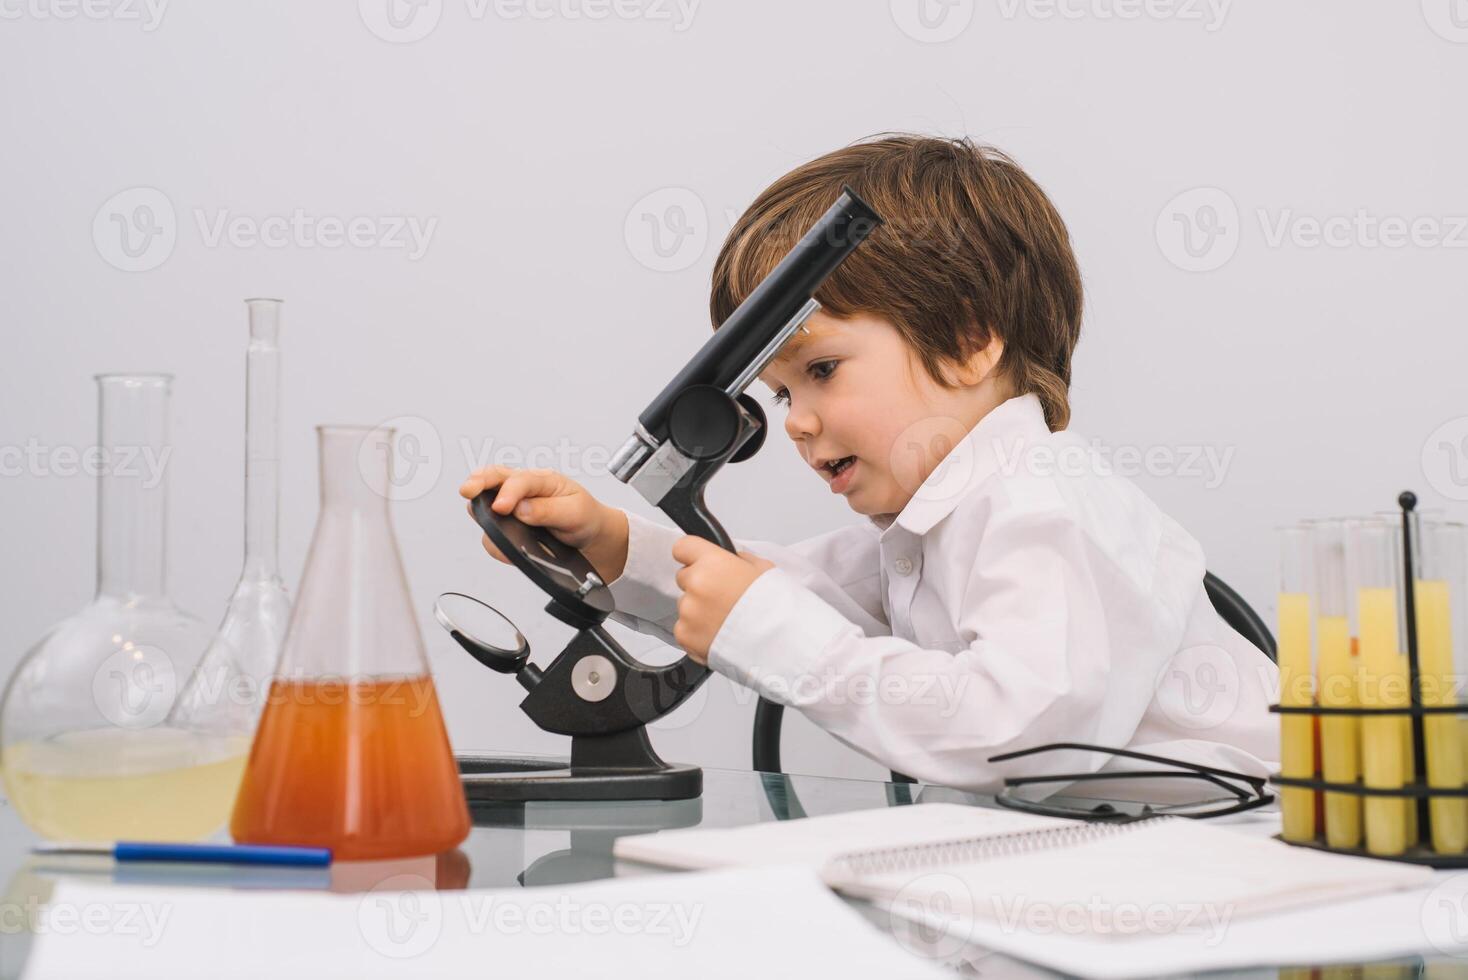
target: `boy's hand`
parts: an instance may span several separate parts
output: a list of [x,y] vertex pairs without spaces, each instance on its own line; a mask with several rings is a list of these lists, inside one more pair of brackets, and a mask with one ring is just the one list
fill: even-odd
[[[622,574],[627,557],[628,527],[625,512],[602,504],[582,486],[559,472],[548,469],[519,469],[503,466],[489,466],[473,472],[460,487],[460,494],[470,500],[489,488],[499,487],[490,509],[502,515],[513,511],[516,518],[527,524],[545,527],[560,541],[582,551],[605,582],[610,583]],[[502,562],[509,561],[485,534],[481,542],[487,552]]]
[[732,608],[752,583],[766,570],[775,567],[773,563],[748,552],[732,553],[700,537],[689,535],[677,540],[672,552],[673,557],[685,566],[676,574],[676,582],[683,593],[678,603],[678,619],[673,630],[676,641],[695,661],[706,666],[709,648]]

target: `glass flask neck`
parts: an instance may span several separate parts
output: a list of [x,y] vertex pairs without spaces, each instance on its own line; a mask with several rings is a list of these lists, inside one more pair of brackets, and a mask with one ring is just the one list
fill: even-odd
[[321,505],[276,672],[278,679],[427,677],[428,663],[391,522],[389,500],[393,429],[382,427],[319,426]]
[[392,464],[392,429],[354,426],[318,426],[321,505],[323,510],[349,509],[360,511],[379,511],[386,519]]
[[278,343],[282,302],[274,299],[251,299],[246,301],[250,335],[247,353],[246,387],[245,532],[243,578],[261,580],[276,578],[279,574],[278,526],[280,453],[279,448],[279,386],[280,350]]
[[124,599],[166,595],[166,542],[167,466],[171,452],[168,437],[168,415],[171,375],[98,375],[100,460],[98,494],[98,595]]

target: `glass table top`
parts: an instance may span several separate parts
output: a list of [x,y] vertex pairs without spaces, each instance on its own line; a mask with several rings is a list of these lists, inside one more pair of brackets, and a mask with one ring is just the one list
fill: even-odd
[[[407,861],[337,863],[329,869],[242,868],[219,865],[114,865],[110,859],[32,855],[29,848],[40,839],[23,823],[7,801],[0,801],[0,881],[7,882],[0,903],[0,979],[20,976],[33,938],[25,926],[27,912],[48,898],[57,881],[76,876],[91,881],[176,886],[240,888],[277,887],[364,891],[392,876],[420,875],[424,886],[442,890],[550,886],[618,876],[667,873],[661,869],[613,859],[612,846],[617,837],[685,827],[724,827],[881,807],[946,802],[993,807],[992,798],[941,787],[898,784],[869,780],[704,768],[703,796],[692,800],[657,802],[584,802],[470,805],[474,826],[468,838],[453,852]],[[924,935],[925,931],[864,901],[843,899],[872,924],[918,955],[931,956],[961,976],[1048,977],[1057,974],[972,945],[955,950],[950,937]],[[1419,976],[1425,970],[1468,978],[1468,961],[1429,957],[1373,963],[1366,970],[1374,978]],[[1295,971],[1308,978],[1310,967],[1212,974],[1222,976],[1272,977]],[[1360,968],[1333,966],[1343,977]],[[1252,820],[1278,821],[1276,815],[1267,813]]]

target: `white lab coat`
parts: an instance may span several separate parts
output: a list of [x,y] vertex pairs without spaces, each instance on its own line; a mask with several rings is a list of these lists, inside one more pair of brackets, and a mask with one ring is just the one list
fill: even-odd
[[[1100,753],[1056,752],[993,765],[994,754],[1060,740],[1123,747],[1259,775],[1278,768],[1278,721],[1266,708],[1279,689],[1275,664],[1219,618],[1203,591],[1204,557],[1195,539],[1158,509],[1132,482],[1096,462],[1090,446],[1070,432],[1050,433],[1036,395],[1024,395],[1001,403],[958,443],[894,519],[869,519],[792,545],[737,539],[737,546],[775,562],[738,600],[710,646],[710,668],[770,699],[801,711],[837,738],[885,766],[920,780],[980,792],[995,790],[1004,776],[1122,768]],[[618,609],[612,619],[672,643],[679,591],[671,548],[682,532],[629,513],[629,550],[625,572],[610,585]]]

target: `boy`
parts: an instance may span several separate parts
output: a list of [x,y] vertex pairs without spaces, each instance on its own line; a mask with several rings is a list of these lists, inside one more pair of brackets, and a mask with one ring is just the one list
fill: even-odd
[[822,307],[760,377],[788,410],[784,429],[803,459],[864,520],[792,546],[740,540],[738,554],[601,503],[560,473],[491,467],[474,473],[460,489],[465,498],[500,485],[493,509],[545,527],[586,554],[615,595],[618,621],[678,645],[697,661],[807,716],[859,752],[921,781],[991,792],[1005,775],[1095,771],[1109,761],[1104,752],[1053,752],[993,765],[991,755],[1061,740],[1127,748],[1263,776],[1277,761],[1277,722],[1265,711],[1278,679],[1273,663],[1221,620],[1203,592],[1204,559],[1198,544],[1127,480],[1089,462],[1084,441],[1067,433],[1070,365],[1081,321],[1082,285],[1064,224],[1041,189],[1008,156],[968,141],[895,134],[859,142],[801,166],[766,189],[734,226],[714,266],[711,320],[720,325],[848,184],[885,219],[815,294]]

